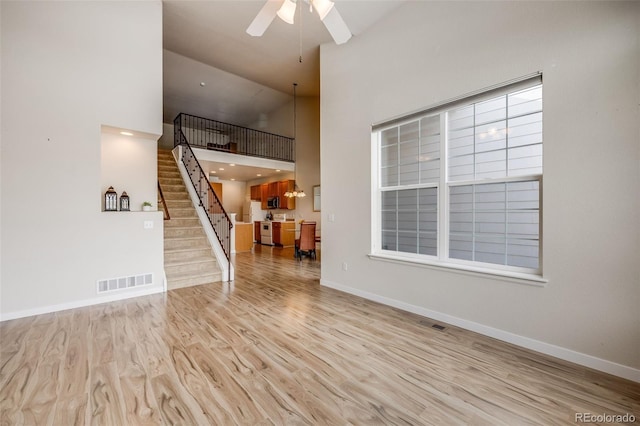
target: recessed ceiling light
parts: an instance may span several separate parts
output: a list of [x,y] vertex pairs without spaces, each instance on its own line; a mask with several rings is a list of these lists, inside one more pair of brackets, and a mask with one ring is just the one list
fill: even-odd
[[231,181],[235,181],[235,178],[231,178]]
[[261,177],[263,175],[259,173],[255,176]]
[[214,170],[212,171],[209,172],[213,174],[214,174],[218,173]]
[[226,169],[222,168],[219,168],[220,171],[224,171]]
[[200,86],[203,87],[207,84],[204,82],[200,82]]
[[236,165],[235,164],[231,163],[233,164],[228,164],[232,167]]
[[133,136],[133,133],[124,131],[121,131],[120,134],[122,135],[129,136]]
[[276,172],[280,172],[282,170],[278,169],[277,168]]

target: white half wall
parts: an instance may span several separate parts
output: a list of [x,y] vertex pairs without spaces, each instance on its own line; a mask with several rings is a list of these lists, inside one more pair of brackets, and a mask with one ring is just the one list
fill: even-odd
[[[419,312],[435,312],[478,330],[495,330],[494,335],[516,342],[539,342],[538,350],[560,349],[546,352],[585,364],[584,359],[599,359],[598,368],[637,380],[640,375],[640,132],[640,49],[639,42],[640,2],[408,2],[365,33],[340,46],[329,44],[321,46],[321,135],[323,230],[322,283]],[[371,124],[538,71],[544,72],[544,142],[543,249],[545,286],[533,286],[482,276],[373,260],[367,257],[371,243]]]
[[[132,195],[134,209],[143,197],[156,197],[156,159],[155,142],[162,131],[162,6],[160,1],[132,2],[44,2],[1,2],[2,122],[1,195],[1,288],[0,318],[5,319],[80,306],[146,293],[162,291],[164,287],[163,258],[163,224],[161,212],[102,212],[103,183],[120,179],[123,188]],[[130,146],[136,150],[137,170],[121,170],[111,164],[103,169],[101,160],[131,160],[121,146],[102,151],[103,144],[115,140],[113,135],[104,136],[101,130],[104,125],[145,134]],[[153,284],[134,291],[120,290],[115,293],[97,294],[97,280],[142,274],[153,273]],[[153,228],[145,229],[144,222],[150,222]]]

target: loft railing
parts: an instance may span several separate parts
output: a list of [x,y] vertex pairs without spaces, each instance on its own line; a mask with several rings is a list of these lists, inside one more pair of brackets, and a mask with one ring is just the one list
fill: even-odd
[[194,147],[232,153],[242,155],[259,157],[291,162],[295,162],[295,143],[293,138],[261,131],[182,113],[174,119],[174,132],[181,130],[190,145]]
[[223,207],[221,201],[212,189],[207,176],[204,172],[185,136],[179,128],[174,133],[175,137],[174,144],[183,146],[182,155],[182,161],[189,175],[192,184],[199,199],[199,204],[204,210],[215,233],[225,255],[229,263],[229,277],[231,277],[231,231],[233,225],[229,217]]

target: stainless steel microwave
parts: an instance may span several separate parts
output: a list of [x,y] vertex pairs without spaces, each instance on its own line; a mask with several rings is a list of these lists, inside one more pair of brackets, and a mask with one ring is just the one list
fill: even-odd
[[270,209],[275,209],[279,208],[279,197],[275,196],[277,197],[269,197],[267,200],[267,208]]

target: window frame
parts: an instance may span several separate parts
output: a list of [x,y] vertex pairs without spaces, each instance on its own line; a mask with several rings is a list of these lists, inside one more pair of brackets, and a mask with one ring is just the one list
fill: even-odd
[[[448,181],[449,155],[447,148],[448,132],[447,124],[449,112],[458,107],[475,104],[499,96],[542,85],[542,73],[536,73],[444,102],[426,109],[395,118],[372,126],[371,137],[372,154],[371,159],[372,173],[371,186],[372,196],[371,245],[370,258],[420,266],[457,271],[464,273],[487,275],[530,284],[542,284],[548,282],[543,276],[543,181],[544,169],[538,174],[492,178],[476,178],[472,180]],[[529,268],[469,260],[458,259],[450,257],[450,191],[452,187],[470,185],[480,185],[494,183],[525,182],[523,181],[538,181],[538,268]],[[404,125],[437,114],[440,119],[440,130],[439,177],[437,182],[420,183],[402,186],[399,179],[396,186],[382,187],[382,134],[386,130]],[[382,192],[415,189],[419,188],[436,188],[437,196],[436,256],[382,249]]]

